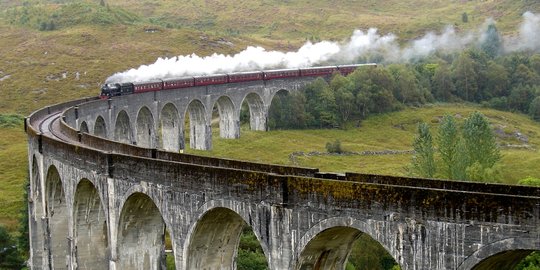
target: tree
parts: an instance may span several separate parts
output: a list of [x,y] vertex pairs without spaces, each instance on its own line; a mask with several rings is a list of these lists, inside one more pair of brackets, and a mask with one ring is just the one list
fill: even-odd
[[457,179],[457,175],[463,175],[457,170],[463,169],[456,166],[459,162],[459,158],[463,158],[458,149],[461,143],[461,140],[459,136],[457,125],[453,116],[445,115],[439,128],[437,139],[438,147],[438,152],[441,158],[443,172],[443,176],[449,179]]
[[479,112],[473,112],[470,117],[465,120],[463,127],[463,137],[467,158],[468,168],[477,163],[482,170],[491,169],[501,158],[500,152],[497,146],[493,132],[486,118]]
[[508,98],[508,105],[511,110],[518,111],[525,113],[528,113],[530,104],[534,97],[533,89],[529,86],[521,85],[512,88],[510,94]]
[[521,64],[517,66],[515,71],[512,75],[512,84],[513,86],[522,85],[535,85],[539,83],[540,81],[540,76],[530,69],[524,64]]
[[477,81],[478,80],[473,61],[467,52],[462,52],[459,56],[453,63],[453,75],[455,83],[456,88],[458,93],[464,100],[469,101],[473,100],[478,90]]
[[486,77],[487,80],[486,85],[486,92],[485,97],[491,98],[494,97],[499,97],[504,96],[508,94],[509,76],[507,70],[503,66],[498,64],[493,61],[489,61],[487,66]]
[[489,24],[487,29],[485,33],[485,37],[483,41],[480,46],[481,49],[492,59],[499,55],[502,49],[502,45],[501,41],[500,36],[496,27],[492,22],[491,24]]
[[355,99],[350,88],[344,87],[338,89],[335,93],[335,100],[337,108],[337,110],[339,113],[340,118],[339,119],[340,124],[342,125],[347,121],[349,117],[352,113],[354,109],[354,103]]
[[468,16],[467,12],[463,12],[462,15],[462,22],[467,23],[468,21]]
[[413,154],[412,161],[412,172],[417,175],[423,177],[427,177],[429,178],[434,176],[436,168],[435,167],[434,153],[433,142],[429,127],[426,123],[420,123],[418,127],[418,134],[413,143],[415,153]]
[[22,269],[23,261],[19,253],[15,242],[9,234],[7,230],[2,226],[0,226],[0,269]]
[[404,104],[420,104],[425,103],[424,97],[421,91],[414,73],[413,74],[412,69],[404,65],[393,64],[395,65],[389,65],[388,69],[392,75],[393,79],[395,83],[394,92],[394,97],[398,100]]
[[528,112],[530,117],[534,120],[536,121],[540,121],[540,96],[538,96],[530,103]]
[[433,93],[436,99],[442,101],[450,101],[455,93],[455,86],[451,78],[450,72],[446,66],[443,65],[436,69],[432,79],[432,83]]

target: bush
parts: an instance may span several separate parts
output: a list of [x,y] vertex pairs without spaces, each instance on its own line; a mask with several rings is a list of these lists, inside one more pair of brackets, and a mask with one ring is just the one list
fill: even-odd
[[15,242],[9,234],[7,230],[2,226],[0,226],[0,269],[22,269],[23,261],[15,244]]
[[340,154],[344,152],[341,146],[341,141],[336,139],[334,142],[327,142],[326,145],[326,149],[328,153],[335,153]]
[[3,128],[20,126],[22,125],[24,120],[23,116],[16,114],[0,114],[0,127]]
[[536,186],[540,187],[540,179],[529,176],[525,178],[520,180],[518,183],[519,185]]

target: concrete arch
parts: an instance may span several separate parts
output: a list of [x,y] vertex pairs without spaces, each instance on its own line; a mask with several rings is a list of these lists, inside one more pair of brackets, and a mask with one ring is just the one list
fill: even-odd
[[[266,130],[267,113],[267,109],[264,103],[262,98],[256,93],[251,93],[247,94],[244,98],[242,102],[247,101],[250,112],[250,124],[251,130],[264,131]],[[240,113],[241,105],[238,109],[238,116]]]
[[[188,236],[188,241],[186,241],[184,251],[185,264],[183,269],[236,269],[236,264],[235,260],[242,230],[246,222],[245,218],[236,212],[227,207],[223,207],[223,203],[218,206],[211,207],[205,211],[198,217],[196,222],[190,229]],[[268,264],[267,248],[261,240],[260,235],[254,230],[255,235],[262,247]]]
[[291,117],[291,115],[287,115],[291,112],[286,112],[283,108],[285,104],[283,103],[290,101],[291,96],[289,95],[290,91],[284,89],[280,89],[272,95],[268,106],[267,119],[267,130],[278,129],[280,128],[279,123],[283,122],[282,121]]
[[89,129],[87,123],[84,121],[83,121],[80,126],[79,131],[82,133],[89,133]]
[[118,113],[115,123],[114,135],[114,139],[117,141],[124,143],[131,144],[132,142],[132,131],[129,117],[126,111],[123,110]]
[[189,114],[189,124],[190,128],[189,133],[190,148],[195,149],[203,150],[207,150],[211,148],[211,129],[208,121],[206,115],[207,115],[205,106],[203,104],[199,99],[191,101],[186,110],[185,115]]
[[67,259],[69,253],[68,234],[68,224],[69,216],[63,184],[58,171],[54,165],[51,165],[48,170],[46,181],[46,198],[45,202],[48,221],[48,228],[50,240],[49,258],[50,258],[51,269],[66,269],[68,264]]
[[103,117],[98,115],[95,121],[93,132],[94,135],[97,136],[104,138],[107,138],[107,129],[105,121]]
[[178,110],[175,105],[171,103],[167,103],[161,110],[161,114],[159,118],[159,129],[160,143],[160,147],[168,151],[178,152],[180,149],[184,149],[183,140],[183,126],[180,120]]
[[96,188],[88,179],[82,179],[78,184],[75,194],[73,207],[74,211],[74,235],[76,250],[77,269],[104,269],[108,268],[108,260],[109,256],[108,251],[108,235],[106,214],[102,205],[102,201]]
[[30,236],[30,257],[32,265],[45,268],[43,254],[44,256],[44,245],[43,241],[44,229],[44,225],[41,218],[45,216],[43,206],[43,199],[41,185],[40,168],[37,160],[34,155],[32,158],[30,193],[30,198],[28,202],[28,210],[30,214],[29,218]]
[[139,111],[137,115],[136,124],[136,141],[138,146],[149,148],[153,148],[154,146],[155,131],[154,126],[154,119],[152,114],[150,110],[144,105]]
[[[346,263],[354,242],[357,239],[364,233],[370,236],[371,238],[376,239],[370,232],[370,228],[368,224],[349,217],[337,217],[324,220],[311,227],[300,240],[295,255],[294,269],[298,270],[313,269],[344,269]],[[388,253],[389,249],[384,244],[379,242]]]
[[501,269],[513,269],[523,259],[531,253],[531,252],[540,250],[539,249],[538,241],[535,245],[534,241],[526,241],[514,238],[508,238],[481,247],[481,248],[465,259],[462,264],[458,268],[458,270],[465,270],[472,269],[476,270]]
[[222,96],[215,102],[214,106],[218,105],[217,106],[219,115],[219,120],[220,136],[221,138],[234,139],[239,138],[240,134],[239,129],[239,115],[236,110],[234,105],[230,98],[226,96]]
[[165,269],[165,259],[164,244],[165,224],[161,214],[156,205],[150,197],[145,194],[137,192],[130,195],[125,202],[122,208],[118,225],[117,248],[117,262],[116,269],[147,269],[152,270]]
[[290,95],[292,92],[290,90],[283,88],[282,88],[278,90],[273,92],[273,93],[270,97],[269,107],[272,103],[277,95],[281,94]]

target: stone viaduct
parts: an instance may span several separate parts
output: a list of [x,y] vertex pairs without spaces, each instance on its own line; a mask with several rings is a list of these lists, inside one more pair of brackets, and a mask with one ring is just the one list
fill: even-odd
[[32,269],[165,269],[165,233],[169,232],[176,269],[236,269],[237,249],[242,228],[246,225],[251,228],[261,245],[270,269],[344,269],[353,242],[365,233],[382,245],[403,269],[510,269],[533,250],[540,250],[540,188],[464,182],[354,174],[339,175],[322,173],[316,169],[271,165],[177,153],[184,148],[184,118],[190,117],[190,147],[200,149],[211,149],[211,110],[217,103],[220,119],[220,136],[238,139],[240,107],[244,99],[249,104],[251,129],[265,131],[267,111],[273,97],[280,90],[295,90],[312,79],[284,79],[263,82],[187,88],[116,97],[109,100],[86,99],[50,106],[35,112],[26,119],[30,179],[29,202]]

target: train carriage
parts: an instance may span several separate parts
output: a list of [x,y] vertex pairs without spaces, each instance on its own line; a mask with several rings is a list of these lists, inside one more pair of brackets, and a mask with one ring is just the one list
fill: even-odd
[[264,75],[264,79],[267,80],[283,78],[299,77],[300,75],[300,70],[298,69],[282,69],[280,70],[273,70],[263,71]]
[[263,78],[263,72],[261,71],[257,71],[253,72],[244,72],[228,74],[228,79],[229,83],[243,82],[247,81],[251,81],[262,80]]
[[157,81],[152,81],[140,83],[134,83],[134,93],[138,93],[154,91],[158,91],[163,89],[163,81],[159,80],[155,80]]
[[200,76],[194,77],[194,85],[197,86],[202,86],[219,84],[223,84],[228,82],[228,75],[224,74],[217,74],[219,75],[204,76]]
[[333,74],[333,73],[338,71],[337,67],[335,66],[324,66],[322,67],[318,67],[306,68],[300,69],[300,76],[324,76]]
[[192,77],[183,77],[185,78],[173,79],[163,80],[163,89],[174,89],[190,87],[194,86],[194,78]]

